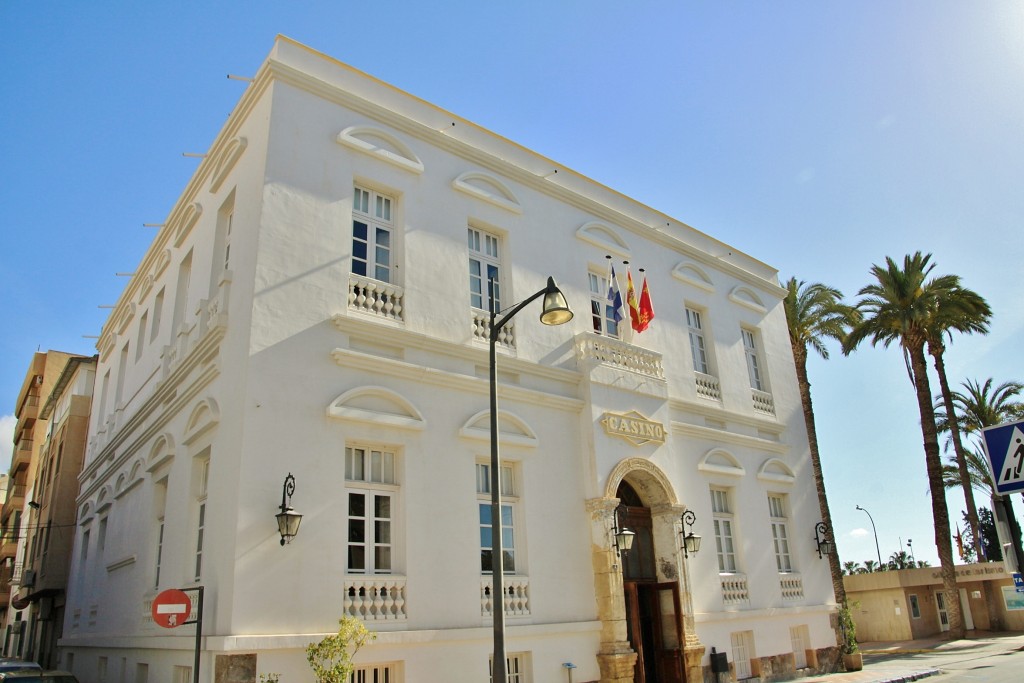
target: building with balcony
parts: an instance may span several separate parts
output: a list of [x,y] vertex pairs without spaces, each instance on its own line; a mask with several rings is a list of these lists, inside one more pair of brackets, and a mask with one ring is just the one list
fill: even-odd
[[[40,451],[47,438],[48,419],[40,413],[43,403],[52,391],[69,359],[76,355],[52,350],[34,353],[15,403],[15,414],[17,421],[14,434],[14,446],[3,505],[0,509],[0,566],[7,578],[2,623],[4,631],[3,655],[22,657],[26,651],[25,624],[29,603],[19,597],[18,592],[24,578],[26,539],[31,527],[28,512],[33,501],[32,488]],[[71,523],[62,533],[72,540],[73,513]]]
[[[128,282],[101,333],[89,438],[77,501],[78,521],[60,664],[84,680],[187,681],[193,674],[194,624],[166,630],[152,619],[153,600],[167,588],[203,596],[200,681],[230,669],[244,681],[272,672],[291,682],[312,681],[303,648],[334,630],[341,615],[356,616],[378,635],[358,656],[359,680],[410,683],[487,681],[494,614],[505,614],[510,679],[518,683],[565,680],[569,663],[576,681],[697,682],[723,653],[735,678],[784,679],[835,660],[834,600],[828,568],[813,538],[818,508],[777,272],[739,250],[457,116],[280,36]],[[489,315],[537,293],[552,275],[576,314],[568,324],[547,328],[526,310],[496,336],[501,471],[490,472]],[[611,264],[627,296],[627,260],[638,291],[646,280],[656,317],[643,333],[608,312]],[[504,590],[491,594],[491,475],[499,484]],[[289,504],[305,515],[298,534],[285,545],[275,522],[289,474],[296,484]],[[626,526],[636,535],[632,549],[622,554],[614,534]],[[698,553],[683,549],[690,532],[706,539]]]

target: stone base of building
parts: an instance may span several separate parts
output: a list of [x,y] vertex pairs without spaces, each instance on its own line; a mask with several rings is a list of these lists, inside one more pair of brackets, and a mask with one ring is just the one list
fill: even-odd
[[597,654],[598,665],[601,674],[600,683],[634,683],[634,670],[637,659],[637,655],[630,647],[628,642],[615,643],[614,649]]

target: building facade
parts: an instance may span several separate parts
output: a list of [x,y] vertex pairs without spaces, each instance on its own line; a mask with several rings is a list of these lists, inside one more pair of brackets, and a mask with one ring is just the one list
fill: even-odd
[[[280,36],[133,275],[101,333],[89,443],[78,496],[78,523],[61,663],[85,680],[188,681],[193,675],[194,625],[165,630],[150,617],[153,599],[166,588],[203,589],[201,681],[274,673],[289,681],[312,681],[303,648],[334,629],[343,613],[360,618],[378,637],[357,656],[365,681],[487,681],[494,610],[506,613],[510,681],[561,681],[593,681],[699,681],[710,668],[712,650],[726,654],[735,677],[786,678],[835,656],[834,600],[827,565],[813,542],[818,510],[777,272],[752,257],[492,133]],[[489,305],[502,310],[542,289],[549,275],[558,282],[576,316],[566,325],[546,328],[527,309],[501,331],[498,354],[501,515],[506,593],[497,601],[490,590]],[[614,265],[626,299],[626,260],[639,289],[646,278],[657,318],[638,334],[607,313],[610,265]],[[295,476],[291,505],[304,515],[298,536],[282,546],[275,519],[287,475]],[[612,533],[625,525],[637,533],[633,549],[620,557]],[[683,532],[705,538],[699,553],[682,553]]]

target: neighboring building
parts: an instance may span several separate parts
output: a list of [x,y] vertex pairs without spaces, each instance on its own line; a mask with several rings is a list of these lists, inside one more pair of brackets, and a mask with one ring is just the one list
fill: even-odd
[[[919,568],[848,575],[843,578],[859,641],[890,641],[926,638],[949,630],[945,596],[939,567]],[[1012,576],[1000,561],[957,566],[956,571],[961,606],[966,630],[1001,631],[1024,631],[1024,593],[1016,593]]]
[[[78,502],[78,526],[61,664],[84,680],[189,681],[193,672],[193,625],[165,631],[149,617],[153,599],[167,588],[205,589],[201,681],[219,672],[280,673],[283,681],[312,681],[303,650],[351,613],[379,634],[358,656],[362,682],[487,681],[493,609],[508,615],[507,647],[516,683],[565,680],[571,662],[574,681],[700,681],[713,648],[726,655],[737,677],[783,678],[835,661],[834,604],[828,567],[813,543],[818,509],[777,271],[739,251],[481,128],[288,39],[280,37],[144,256],[101,332],[90,435]],[[501,309],[540,290],[550,274],[560,284],[577,316],[567,325],[546,328],[527,310],[504,330],[498,364],[507,595],[496,605],[490,593],[488,350],[489,276]],[[608,254],[625,284],[624,259],[644,269],[658,318],[637,336],[606,315]],[[296,476],[293,506],[305,515],[298,537],[282,548],[275,522],[287,474]],[[619,521],[636,531],[636,546],[620,561],[612,545],[612,516],[621,501],[626,507]],[[680,514],[695,512],[693,532],[706,538],[699,554],[682,555]]]
[[25,629],[29,630],[23,656],[52,669],[57,663],[56,644],[62,633],[77,510],[78,480],[84,458],[88,435],[90,408],[94,387],[96,358],[73,356],[68,359],[53,388],[39,412],[38,420],[46,422],[47,427],[33,481],[32,496],[25,514],[28,520],[24,564],[16,599],[21,604],[28,603]]
[[[29,643],[25,626],[28,616],[29,603],[18,596],[23,581],[27,546],[26,538],[30,530],[29,502],[33,500],[33,485],[40,453],[48,433],[48,422],[40,413],[42,405],[52,391],[69,359],[77,356],[53,350],[34,353],[15,404],[16,425],[14,435],[14,445],[6,495],[0,514],[1,541],[0,546],[0,563],[10,578],[6,585],[11,590],[3,597],[4,611],[3,619],[4,637],[2,652],[5,656],[25,657]],[[61,532],[69,534],[74,530],[70,526]]]

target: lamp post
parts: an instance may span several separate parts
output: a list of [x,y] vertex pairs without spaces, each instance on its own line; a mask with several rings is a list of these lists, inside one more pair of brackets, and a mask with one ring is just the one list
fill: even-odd
[[493,646],[492,683],[506,683],[507,677],[505,642],[505,622],[503,576],[503,560],[500,497],[500,462],[498,436],[497,379],[497,366],[496,347],[500,331],[517,313],[534,300],[543,296],[543,309],[539,319],[546,325],[559,325],[570,321],[573,315],[562,293],[555,284],[553,278],[548,277],[545,288],[537,292],[515,306],[498,320],[494,299],[494,277],[489,277],[488,282],[490,325],[488,336],[489,346],[490,421],[490,486],[491,490],[492,580]]
[[916,566],[916,560],[913,553],[912,543],[912,539],[908,538],[907,545],[909,549],[910,553],[910,558],[913,565]]
[[863,511],[867,514],[871,522],[873,531],[878,559],[879,568],[881,568],[882,564],[879,546],[878,543],[877,531],[872,517],[868,511],[862,507],[856,504],[856,509]]

